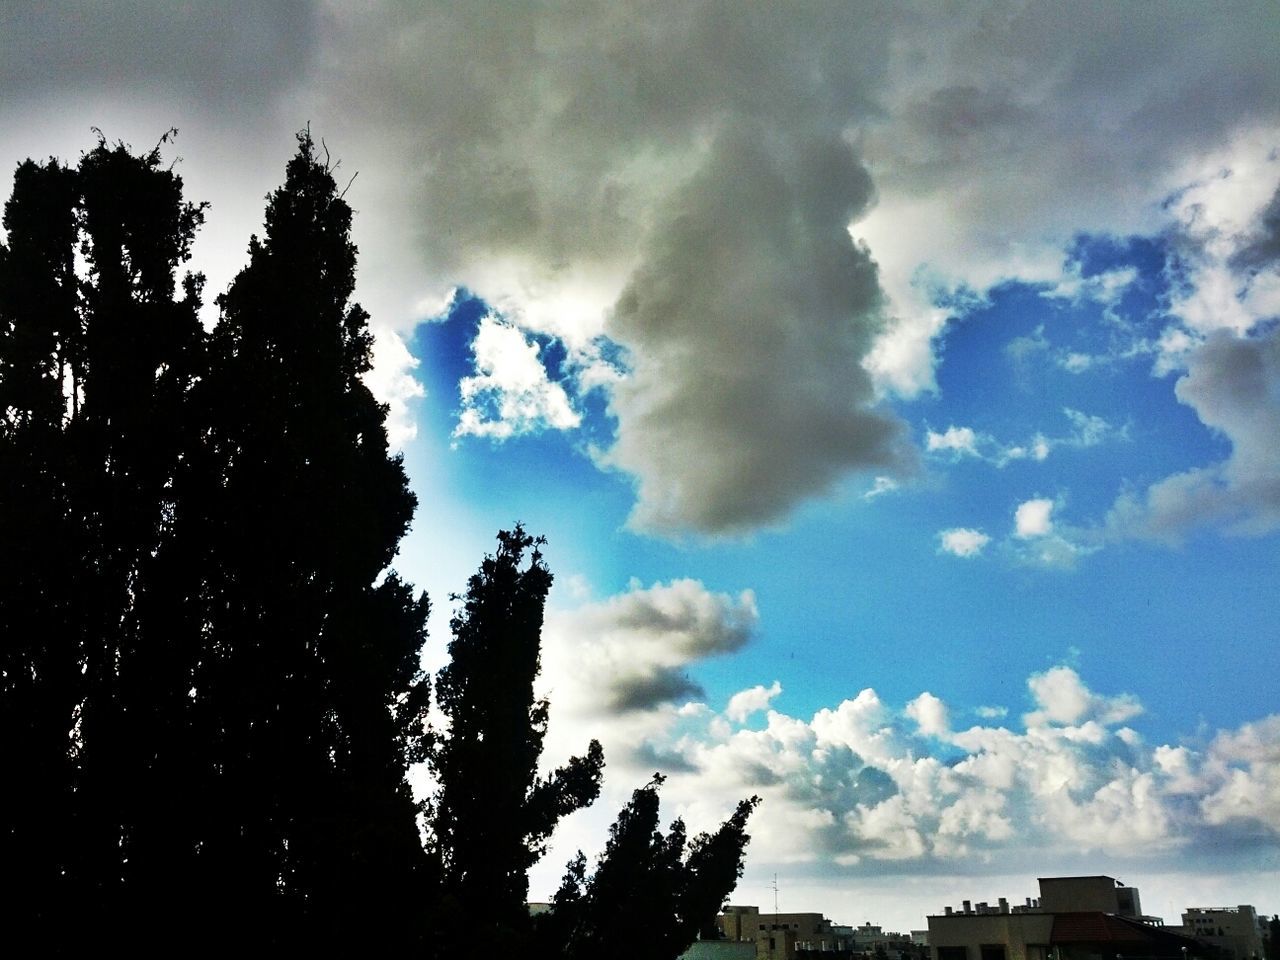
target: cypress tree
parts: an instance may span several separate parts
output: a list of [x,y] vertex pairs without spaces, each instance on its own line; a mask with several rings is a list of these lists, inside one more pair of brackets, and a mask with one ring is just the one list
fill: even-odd
[[190,949],[193,929],[208,947],[250,934],[289,946],[406,946],[422,939],[418,915],[434,894],[404,770],[422,757],[428,686],[417,665],[429,606],[388,567],[415,507],[400,460],[389,455],[381,408],[361,381],[370,366],[367,314],[352,302],[356,251],[349,238],[351,213],[305,132],[282,187],[269,198],[264,239],[250,242],[250,263],[219,301],[222,318],[210,337],[199,323],[202,277],[176,278],[205,208],[183,201],[181,178],[161,166],[159,148],[140,156],[102,139],[73,169],[54,163],[20,165],[4,220],[8,243],[0,247],[0,477],[0,751],[12,784],[0,802],[0,848],[11,890],[4,914],[22,918],[15,943],[38,938],[46,952],[125,935],[133,945]]
[[9,244],[0,244],[0,763],[8,787],[0,791],[0,859],[8,876],[3,913],[22,918],[32,932],[43,933],[58,928],[57,907],[67,890],[73,851],[71,826],[76,775],[77,720],[83,687],[76,621],[76,563],[78,532],[67,493],[69,465],[64,435],[63,383],[78,322],[74,261],[78,188],[76,172],[53,161],[41,165],[27,160],[16,169],[12,198],[5,205],[3,223]]
[[350,238],[351,213],[308,132],[302,133],[283,186],[269,197],[264,236],[250,240],[248,265],[219,300],[221,319],[213,334],[211,371],[200,397],[209,410],[212,469],[201,471],[203,484],[217,477],[205,535],[212,545],[205,600],[212,644],[198,676],[195,698],[208,704],[214,761],[207,798],[209,838],[201,853],[214,889],[236,887],[280,938],[396,943],[414,936],[403,929],[409,904],[421,905],[428,878],[405,772],[419,742],[428,687],[417,666],[429,606],[388,568],[415,508],[400,456],[389,456],[384,413],[361,379],[371,366],[368,314],[350,300],[355,284],[355,247]]
[[498,533],[498,548],[471,578],[460,608],[451,621],[450,664],[440,671],[436,685],[437,702],[449,725],[437,733],[431,760],[438,785],[431,812],[433,846],[442,866],[444,907],[453,949],[462,949],[463,940],[484,942],[496,957],[523,947],[529,934],[527,869],[541,858],[547,840],[562,817],[593,802],[599,791],[603,757],[599,742],[592,740],[584,757],[575,757],[545,777],[538,774],[550,703],[534,696],[534,684],[540,669],[540,638],[546,597],[553,580],[539,549],[542,542],[518,527]]
[[[160,146],[140,157],[102,138],[73,170],[55,162],[20,164],[4,221],[10,244],[0,267],[0,388],[4,401],[4,475],[0,520],[5,546],[5,573],[0,591],[0,630],[5,637],[0,733],[22,786],[6,804],[5,842],[22,868],[17,886],[34,907],[19,913],[32,928],[65,937],[66,923],[42,921],[70,904],[108,912],[145,858],[134,855],[139,825],[153,822],[137,803],[164,750],[150,730],[155,695],[176,680],[139,634],[136,616],[148,566],[164,536],[168,494],[184,443],[184,398],[198,372],[202,332],[198,320],[200,278],[188,276],[180,297],[175,278],[204,210],[182,200],[181,179],[160,166]],[[26,807],[26,821],[12,814],[14,807]]]

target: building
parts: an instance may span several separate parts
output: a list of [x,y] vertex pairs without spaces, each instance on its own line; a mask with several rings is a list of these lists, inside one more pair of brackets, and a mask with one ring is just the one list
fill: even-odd
[[1250,905],[1241,905],[1234,907],[1187,908],[1182,915],[1182,931],[1217,948],[1221,960],[1250,960],[1264,957],[1265,919],[1260,920],[1254,907]]
[[757,906],[729,905],[717,919],[717,925],[723,939],[733,942],[751,942],[756,944],[756,960],[795,960],[798,951],[832,952],[851,949],[852,944],[849,938],[820,913],[762,913]]
[[1040,909],[1050,913],[1083,912],[1102,912],[1130,918],[1142,918],[1138,888],[1123,886],[1119,881],[1107,876],[1080,877],[1042,878],[1038,880],[1040,891]]
[[1192,960],[1206,956],[1208,951],[1194,940],[1164,927],[1159,918],[1142,916],[1137,888],[1127,887],[1109,876],[1040,878],[1040,896],[1012,906],[1002,896],[995,905],[965,901],[959,910],[947,906],[942,915],[930,916],[928,936],[933,960],[1100,960],[1113,957],[1158,958],[1165,960]]

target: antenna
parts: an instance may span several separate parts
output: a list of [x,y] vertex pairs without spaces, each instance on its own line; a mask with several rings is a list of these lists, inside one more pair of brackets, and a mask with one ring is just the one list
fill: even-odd
[[[778,897],[778,883],[776,872],[773,876],[772,887],[774,895],[774,915],[770,941],[771,946],[770,953],[771,959],[774,954],[772,946],[775,942],[780,932],[778,920],[779,916]],[[784,939],[783,953],[785,957],[785,941]]]

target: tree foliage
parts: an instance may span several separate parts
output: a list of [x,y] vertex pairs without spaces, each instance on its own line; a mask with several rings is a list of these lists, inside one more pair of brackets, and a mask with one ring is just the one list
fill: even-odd
[[540,955],[584,960],[604,956],[628,960],[668,960],[681,954],[710,924],[741,876],[743,854],[747,843],[746,822],[759,801],[755,796],[739,803],[733,815],[713,833],[702,833],[690,840],[682,819],[673,820],[665,834],[659,829],[659,792],[664,777],[657,773],[651,782],[636,790],[610,829],[610,838],[593,874],[586,875],[586,860],[581,853],[569,865],[549,914],[540,919],[537,932]]
[[447,731],[440,732],[431,757],[439,785],[431,815],[435,848],[443,866],[444,893],[456,918],[451,925],[469,939],[477,936],[497,949],[512,949],[528,934],[527,869],[543,855],[546,841],[562,817],[591,803],[598,795],[604,758],[599,742],[592,740],[585,756],[575,757],[545,777],[537,775],[550,708],[547,700],[535,698],[534,684],[540,669],[540,640],[545,601],[553,580],[538,548],[542,543],[519,527],[499,533],[497,553],[485,558],[451,623],[450,663],[440,671],[436,684],[437,704],[448,721]]
[[0,248],[0,528],[4,565],[0,586],[0,759],[21,789],[6,791],[0,814],[0,851],[32,933],[71,943],[63,909],[166,937],[217,914],[224,933],[252,927],[275,940],[350,930],[424,897],[430,877],[405,776],[425,714],[428,685],[417,669],[428,605],[387,569],[415,507],[399,458],[388,456],[384,414],[360,379],[370,366],[367,315],[352,303],[356,253],[349,237],[351,213],[305,132],[282,187],[269,198],[264,239],[251,241],[249,264],[220,299],[221,319],[210,335],[200,324],[202,277],[177,278],[205,209],[183,200],[181,178],[161,165],[160,147],[141,156],[103,139],[72,168],[55,162],[20,164],[4,220],[8,243]]

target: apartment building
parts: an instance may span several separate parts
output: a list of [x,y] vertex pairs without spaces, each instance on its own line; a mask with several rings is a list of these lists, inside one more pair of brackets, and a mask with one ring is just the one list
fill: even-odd
[[1138,890],[1107,876],[1040,878],[1038,898],[1026,898],[1023,904],[1011,905],[1003,896],[996,903],[963,901],[961,908],[946,907],[943,914],[928,917],[929,939],[933,960],[1099,960],[1117,956],[1161,960],[1196,960],[1206,954],[1202,946],[1190,938],[1164,927],[1160,918],[1142,916]]
[[1250,905],[1239,905],[1235,907],[1189,907],[1182,914],[1182,931],[1211,945],[1220,951],[1220,960],[1250,960],[1264,956],[1265,919],[1260,920],[1254,907]]

